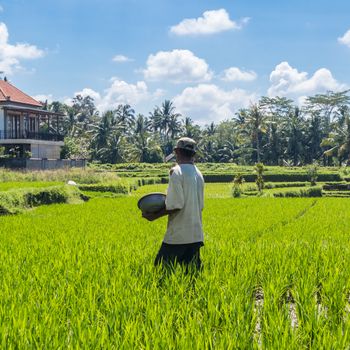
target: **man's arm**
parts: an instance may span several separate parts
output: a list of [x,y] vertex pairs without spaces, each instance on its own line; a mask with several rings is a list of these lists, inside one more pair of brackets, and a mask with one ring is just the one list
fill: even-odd
[[175,213],[179,211],[181,209],[166,210],[168,209],[164,208],[159,211],[155,213],[142,213],[142,217],[148,220],[149,221],[153,221],[161,217]]
[[166,207],[155,213],[143,213],[141,216],[149,221],[153,221],[161,217],[168,215],[173,214],[179,211],[184,205],[184,198],[182,184],[180,176],[175,171],[175,167],[170,170],[170,174],[169,181],[165,203],[165,206]]

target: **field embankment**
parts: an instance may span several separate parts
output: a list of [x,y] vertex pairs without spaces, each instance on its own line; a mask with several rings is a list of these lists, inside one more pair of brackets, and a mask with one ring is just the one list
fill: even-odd
[[26,188],[14,189],[0,192],[0,215],[12,214],[16,214],[24,210],[43,205],[62,203],[70,203],[68,204],[79,203],[89,198],[83,194],[83,193],[73,186],[63,185],[59,186],[52,186],[33,188]]
[[[15,214],[24,210],[44,205],[62,203],[78,203],[88,200],[90,196],[94,197],[98,193],[102,195],[107,193],[110,196],[124,195],[129,193],[130,189],[133,187],[133,183],[120,179],[114,174],[96,172],[92,170],[87,170],[73,169],[71,170],[45,171],[19,172],[4,170],[0,170],[0,210],[0,215]],[[66,185],[70,183],[75,185]]]

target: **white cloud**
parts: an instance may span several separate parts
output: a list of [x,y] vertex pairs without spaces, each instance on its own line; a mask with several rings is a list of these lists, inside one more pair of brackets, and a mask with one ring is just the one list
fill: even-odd
[[236,67],[230,67],[224,71],[224,75],[222,79],[222,80],[227,81],[246,81],[246,82],[255,80],[257,78],[257,74],[253,71],[243,71]]
[[107,109],[110,105],[115,107],[121,103],[125,104],[136,105],[143,100],[146,100],[149,96],[148,88],[145,82],[140,81],[135,84],[128,84],[127,82],[117,79],[115,79],[110,87],[106,91],[106,93],[103,98],[102,109]]
[[165,90],[160,88],[158,88],[152,95],[154,100],[155,100],[164,96],[165,94]]
[[338,38],[338,42],[347,46],[350,47],[350,28],[343,36]]
[[229,17],[229,15],[225,9],[218,9],[220,10],[205,11],[202,17],[189,19],[185,19],[178,24],[171,27],[170,32],[177,35],[205,35],[212,34],[224,31],[236,29],[237,30],[242,28],[249,20],[249,18],[244,18],[238,22],[232,21]]
[[89,96],[93,98],[97,109],[101,112],[103,112],[107,110],[114,109],[120,104],[130,104],[133,108],[137,108],[137,105],[145,101],[153,100],[163,95],[163,90],[158,89],[153,93],[149,92],[146,84],[144,81],[140,81],[135,84],[130,84],[124,81],[117,78],[112,78],[111,82],[111,86],[105,90],[103,94],[100,93],[90,88],[86,88],[74,94],[75,96],[80,95],[84,97]]
[[200,124],[204,124],[213,121],[217,122],[217,121],[231,118],[238,109],[247,106],[252,102],[256,100],[257,96],[241,89],[235,89],[226,91],[213,84],[200,84],[195,87],[188,87],[183,90],[181,94],[176,96],[173,100],[175,107],[184,115],[190,117]]
[[84,98],[88,96],[94,99],[95,102],[99,101],[101,99],[101,95],[97,92],[90,88],[84,88],[83,90],[79,91],[74,94],[75,97],[79,95],[83,97]]
[[268,96],[283,96],[298,99],[306,95],[319,93],[323,93],[329,90],[336,91],[346,90],[347,86],[338,82],[334,78],[329,70],[325,68],[318,69],[309,79],[307,72],[300,72],[295,68],[291,67],[288,62],[282,62],[278,65],[277,65],[270,75],[271,86],[268,90]]
[[[101,101],[101,95],[97,92],[94,90],[90,88],[85,88],[82,90],[74,93],[74,97],[76,97],[79,95],[83,97],[84,98],[88,96],[92,98],[93,98],[95,106]],[[56,99],[55,100],[61,101],[65,104],[69,106],[72,106],[73,104],[73,98],[69,97],[65,96],[67,97],[64,97]]]
[[3,71],[7,74],[13,74],[14,71],[22,68],[20,64],[20,59],[36,59],[41,57],[44,55],[44,51],[37,48],[36,46],[25,43],[20,43],[13,45],[8,43],[9,35],[7,27],[5,23],[0,23],[0,71]]
[[48,101],[48,103],[52,103],[54,100],[53,95],[51,94],[39,94],[32,97],[39,102],[43,102]]
[[72,106],[73,105],[73,101],[72,98],[68,97],[63,97],[61,100],[63,103],[69,106]]
[[117,55],[115,56],[114,56],[112,60],[115,62],[120,63],[129,62],[134,60],[126,56],[122,55]]
[[147,68],[143,71],[145,79],[153,81],[166,80],[176,83],[210,81],[213,75],[204,59],[196,57],[191,51],[176,49],[172,51],[160,51],[154,55],[150,55],[147,60]]

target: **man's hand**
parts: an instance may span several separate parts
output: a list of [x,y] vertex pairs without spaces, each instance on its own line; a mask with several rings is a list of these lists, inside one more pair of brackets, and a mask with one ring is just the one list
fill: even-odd
[[148,220],[149,221],[153,221],[159,218],[160,217],[158,213],[147,213],[143,212],[142,215],[142,217]]
[[151,213],[143,212],[141,216],[149,221],[153,221],[161,217],[175,213],[179,211],[179,209],[170,210],[166,210],[165,208],[155,213]]

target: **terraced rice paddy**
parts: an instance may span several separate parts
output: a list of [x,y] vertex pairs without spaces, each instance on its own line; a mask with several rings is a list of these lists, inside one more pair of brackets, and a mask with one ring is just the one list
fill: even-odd
[[349,306],[350,278],[350,203],[348,199],[326,198],[289,199],[263,198],[228,199],[226,184],[208,184],[206,190],[204,220],[206,239],[202,252],[204,270],[198,276],[186,275],[179,269],[173,274],[167,276],[153,267],[153,260],[161,242],[166,224],[165,219],[150,223],[142,219],[136,207],[138,197],[145,192],[164,190],[166,186],[145,186],[132,196],[115,198],[95,198],[86,203],[77,205],[55,205],[40,207],[20,215],[0,217],[0,348],[7,349],[50,348],[157,349],[331,349],[347,349],[350,343],[350,310]]

